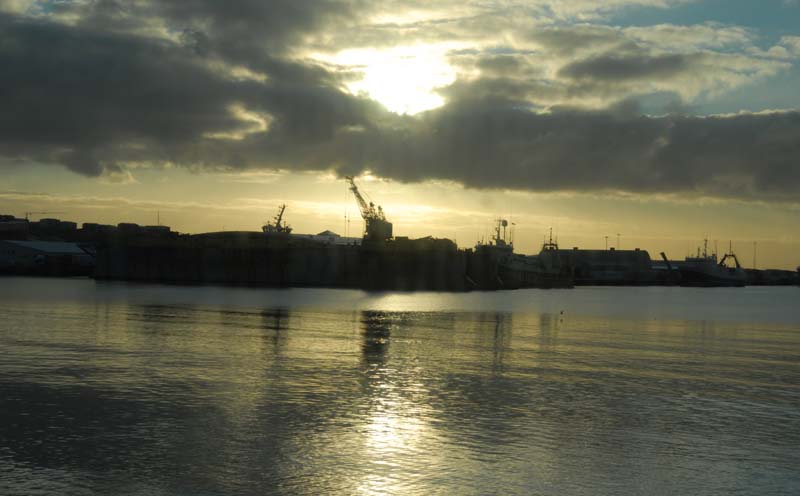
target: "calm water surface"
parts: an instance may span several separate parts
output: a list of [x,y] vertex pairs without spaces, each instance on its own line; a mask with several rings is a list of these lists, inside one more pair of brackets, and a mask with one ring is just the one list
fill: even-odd
[[800,288],[689,289],[677,288],[580,288],[573,290],[458,294],[169,287],[52,279],[0,278],[0,494],[137,494],[146,495],[291,494],[546,494],[550,495],[691,494],[800,494]]

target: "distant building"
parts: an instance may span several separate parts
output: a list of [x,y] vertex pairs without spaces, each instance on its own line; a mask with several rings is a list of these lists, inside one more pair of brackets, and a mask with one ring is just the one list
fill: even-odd
[[70,221],[63,221],[59,219],[51,218],[44,218],[35,223],[37,228],[59,232],[69,231],[73,231],[77,230],[77,223]]
[[166,235],[170,234],[171,230],[169,226],[155,225],[149,226],[144,226],[144,230],[147,234]]
[[322,243],[338,245],[360,245],[363,238],[348,237],[344,237],[336,233],[329,230],[326,230],[315,235],[307,234],[291,234],[291,237],[297,239],[297,238],[310,240],[311,241]]
[[82,230],[84,233],[101,234],[106,234],[115,232],[117,230],[117,226],[103,224],[93,223],[82,223]]
[[39,241],[0,240],[0,272],[17,274],[56,275],[90,275],[94,264],[94,258],[76,243]]
[[663,284],[670,275],[664,270],[660,270],[657,264],[653,263],[648,252],[637,248],[633,250],[617,250],[613,248],[606,250],[579,249],[576,247],[571,250],[559,249],[558,253],[561,259],[574,267],[575,285],[640,285]]
[[0,215],[0,239],[24,239],[28,236],[30,229],[29,222],[24,219],[18,219],[10,215]]
[[116,226],[121,234],[138,234],[142,232],[142,227],[135,223],[120,223]]

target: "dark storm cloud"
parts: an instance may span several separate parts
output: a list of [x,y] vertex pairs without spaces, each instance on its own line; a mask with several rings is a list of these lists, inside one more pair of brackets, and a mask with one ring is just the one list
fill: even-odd
[[697,56],[679,54],[657,56],[645,55],[619,57],[612,55],[604,55],[578,61],[567,65],[559,71],[559,76],[572,79],[585,79],[601,81],[621,82],[633,79],[669,78],[684,72],[690,67],[692,58]]
[[63,163],[74,170],[94,175],[101,171],[92,150],[145,140],[157,144],[165,144],[194,139],[200,133],[235,129],[240,123],[229,117],[225,107],[233,102],[238,88],[222,78],[214,75],[181,49],[162,42],[93,31],[81,30],[45,22],[28,22],[0,16],[0,63],[4,69],[0,84],[4,110],[0,116],[0,134],[5,148],[36,156],[51,154],[53,160],[63,155]]
[[234,5],[216,0],[144,0],[136,2],[117,0],[97,0],[86,4],[70,2],[59,4],[54,8],[54,14],[77,16],[77,27],[92,30],[113,31],[117,33],[140,34],[147,29],[162,26],[165,30],[181,32],[180,40],[200,56],[219,57],[227,62],[258,70],[269,71],[272,76],[280,76],[290,70],[292,77],[321,78],[329,74],[306,65],[286,63],[286,55],[308,35],[328,24],[335,23],[344,27],[354,16],[358,1],[317,0],[313,1],[279,0],[237,0]]
[[668,116],[657,118],[640,116],[628,105],[600,111],[554,109],[550,114],[537,114],[514,102],[488,100],[453,103],[434,111],[401,132],[364,137],[358,154],[351,157],[351,164],[363,157],[361,164],[379,175],[407,181],[417,181],[430,178],[455,180],[476,188],[506,188],[536,191],[623,191],[643,193],[685,193],[752,200],[800,201],[796,185],[800,178],[800,113],[747,114],[728,117],[708,117]]
[[[212,0],[196,2],[95,2],[88,4],[59,4],[57,15],[73,18],[70,24],[0,13],[0,161],[34,160],[58,163],[85,175],[122,174],[129,163],[174,164],[193,168],[331,170],[343,174],[367,171],[406,182],[442,178],[478,188],[588,191],[607,190],[650,193],[680,193],[799,202],[800,115],[794,112],[703,118],[683,116],[645,117],[629,105],[594,111],[552,107],[548,113],[535,112],[530,102],[637,79],[664,78],[691,70],[691,56],[651,56],[629,49],[613,51],[614,40],[602,51],[576,59],[562,70],[560,83],[538,78],[542,70],[522,55],[475,55],[471,62],[483,77],[458,81],[441,91],[449,101],[444,107],[412,117],[390,114],[373,101],[343,92],[341,74],[298,58],[295,53],[298,41],[325,25],[347,22],[356,4],[296,2],[240,2],[233,8]],[[238,108],[267,122],[267,131],[255,131],[252,119],[236,114]],[[230,68],[245,67],[256,76],[238,77]],[[593,40],[585,36],[569,49],[572,53]]]
[[81,23],[78,27],[0,15],[0,66],[4,67],[0,85],[3,111],[0,115],[0,152],[7,156],[59,162],[77,172],[96,176],[116,161],[135,160],[203,164],[244,165],[244,158],[228,143],[203,138],[212,134],[242,132],[249,124],[230,112],[235,103],[270,116],[275,132],[298,142],[323,140],[338,126],[362,124],[369,102],[351,97],[332,85],[333,77],[318,67],[266,56],[252,59],[268,70],[266,83],[237,79],[210,68],[209,61],[197,54],[193,47],[132,34],[99,30],[90,23]]

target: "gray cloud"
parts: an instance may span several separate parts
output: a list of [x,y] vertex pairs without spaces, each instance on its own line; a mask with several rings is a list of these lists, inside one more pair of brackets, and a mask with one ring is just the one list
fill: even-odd
[[330,136],[336,127],[365,124],[366,114],[378,105],[346,94],[337,87],[334,76],[317,66],[266,56],[256,59],[262,68],[268,68],[266,83],[240,79],[218,70],[191,47],[161,39],[95,29],[92,23],[73,26],[0,15],[0,65],[5,68],[0,83],[4,111],[0,114],[0,152],[7,157],[27,157],[34,160],[60,162],[76,172],[97,176],[116,161],[146,161],[203,164],[243,165],[243,158],[233,144],[206,138],[214,134],[242,132],[252,125],[231,111],[237,103],[271,120],[271,134],[300,142],[316,142]]
[[0,84],[4,110],[0,117],[0,132],[3,148],[30,154],[37,158],[61,159],[71,169],[93,175],[99,174],[101,166],[92,158],[94,148],[142,143],[164,144],[193,139],[198,133],[226,130],[237,126],[225,108],[235,100],[235,85],[205,69],[202,64],[180,48],[163,42],[94,31],[82,30],[46,22],[27,22],[0,16],[0,62],[5,69]]
[[800,113],[747,114],[725,117],[668,116],[657,118],[636,115],[635,108],[625,107],[599,111],[556,109],[547,114],[534,113],[513,103],[493,101],[454,102],[429,114],[415,126],[401,133],[366,139],[360,154],[368,158],[361,163],[380,175],[411,181],[433,178],[457,180],[469,186],[520,189],[539,191],[561,190],[574,191],[624,191],[640,193],[683,193],[731,198],[800,201],[797,183],[800,179]]
[[[568,27],[536,29],[528,33],[518,48],[504,48],[499,56],[496,48],[451,51],[450,62],[461,70],[462,78],[454,87],[444,90],[445,95],[469,90],[483,96],[493,89],[512,92],[500,94],[512,98],[522,98],[539,107],[566,105],[600,108],[618,100],[669,94],[690,104],[706,95],[714,95],[763,80],[789,68],[788,52],[783,48],[784,57],[773,57],[776,47],[767,53],[750,44],[750,34],[746,29],[720,28],[713,40],[704,42],[703,34],[715,29],[713,25],[676,28],[657,26],[650,33],[638,28],[626,29],[580,25]],[[738,52],[711,49],[707,47],[730,47],[735,41],[741,44]],[[504,61],[501,68],[494,59]]]
[[605,55],[594,57],[568,64],[560,69],[558,76],[573,79],[587,79],[592,80],[620,82],[633,79],[669,78],[686,71],[690,67],[695,56],[679,54],[671,54],[655,56],[645,55],[620,57],[612,55]]
[[[353,15],[353,3],[243,2],[235,9],[210,0],[196,3],[160,2],[62,4],[54,15],[72,19],[70,23],[13,14],[0,14],[0,104],[0,162],[25,160],[55,162],[87,176],[123,175],[126,164],[174,164],[193,168],[331,170],[344,174],[366,171],[402,181],[445,179],[478,188],[690,194],[799,202],[800,114],[793,112],[707,117],[676,115],[645,117],[631,102],[597,110],[553,106],[578,94],[606,95],[607,101],[617,101],[636,84],[692,77],[698,68],[709,68],[709,53],[656,54],[607,29],[580,31],[573,39],[566,29],[539,34],[539,42],[561,47],[570,60],[558,66],[557,79],[548,79],[539,52],[519,50],[501,54],[476,51],[454,54],[467,67],[475,67],[479,75],[460,79],[440,92],[448,98],[445,106],[416,116],[397,116],[369,99],[348,94],[342,87],[347,75],[297,56],[300,40]],[[251,73],[237,76],[236,68],[246,68]]]
[[630,51],[638,51],[638,47],[632,40],[628,39],[617,29],[601,26],[578,25],[558,28],[547,27],[531,30],[525,34],[525,39],[546,50],[561,56],[573,57],[582,53],[612,50],[618,54]]

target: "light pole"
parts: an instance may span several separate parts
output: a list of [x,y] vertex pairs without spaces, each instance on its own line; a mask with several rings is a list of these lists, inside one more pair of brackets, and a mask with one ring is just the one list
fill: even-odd
[[608,236],[606,236],[608,235],[604,236],[605,240],[605,249],[607,252],[608,248]]
[[621,234],[617,233],[617,250],[621,249],[620,248],[620,235]]
[[753,243],[753,269],[756,269],[756,257],[757,247],[757,243],[755,240]]

